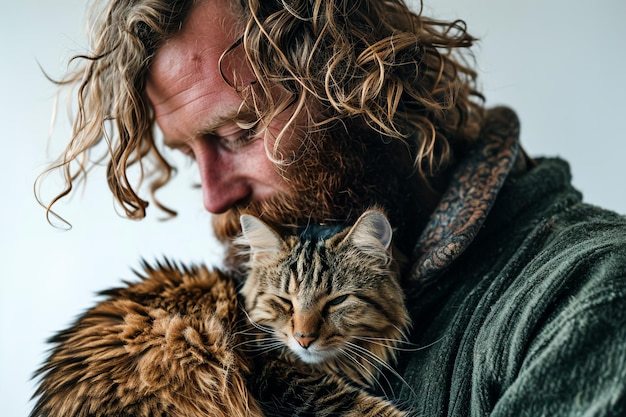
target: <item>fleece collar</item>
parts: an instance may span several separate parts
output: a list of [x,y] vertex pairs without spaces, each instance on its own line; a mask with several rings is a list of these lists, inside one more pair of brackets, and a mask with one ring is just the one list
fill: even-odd
[[417,288],[428,286],[464,251],[475,238],[491,209],[507,177],[513,172],[526,169],[525,158],[520,150],[519,139],[519,120],[513,111],[505,107],[498,107],[488,111],[481,134],[483,140],[457,166],[452,176],[449,186],[429,220],[418,241],[411,257],[414,261],[408,276],[410,287]]

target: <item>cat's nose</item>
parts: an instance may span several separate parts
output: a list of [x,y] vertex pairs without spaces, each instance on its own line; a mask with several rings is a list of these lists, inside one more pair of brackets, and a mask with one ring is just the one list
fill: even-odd
[[296,340],[300,345],[301,346],[306,349],[311,345],[311,343],[317,339],[318,335],[317,333],[301,334],[303,333],[296,333],[295,332],[294,337]]

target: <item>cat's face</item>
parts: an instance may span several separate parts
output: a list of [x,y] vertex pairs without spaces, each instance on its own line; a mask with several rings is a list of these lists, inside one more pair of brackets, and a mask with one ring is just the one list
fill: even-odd
[[398,282],[396,267],[390,257],[391,227],[382,213],[373,210],[364,214],[354,226],[331,236],[313,236],[302,239],[294,236],[283,239],[256,218],[242,218],[244,237],[251,248],[251,270],[242,291],[245,298],[246,310],[252,322],[272,335],[273,339],[285,345],[303,361],[312,364],[336,360],[358,361],[368,357],[367,350],[386,362],[389,352],[383,351],[402,337],[408,323],[402,292]]

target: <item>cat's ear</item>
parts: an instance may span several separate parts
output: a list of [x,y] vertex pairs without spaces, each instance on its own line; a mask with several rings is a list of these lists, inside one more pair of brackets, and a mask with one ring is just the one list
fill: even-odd
[[250,251],[254,258],[258,259],[260,257],[275,255],[282,249],[283,242],[276,232],[262,221],[256,217],[246,214],[240,215],[240,221],[242,229],[242,235],[236,242],[240,244],[250,246]]
[[382,255],[386,257],[389,255],[393,234],[392,228],[386,216],[381,212],[377,210],[369,210],[362,214],[346,236],[344,242],[348,241],[358,248],[367,253],[378,256]]

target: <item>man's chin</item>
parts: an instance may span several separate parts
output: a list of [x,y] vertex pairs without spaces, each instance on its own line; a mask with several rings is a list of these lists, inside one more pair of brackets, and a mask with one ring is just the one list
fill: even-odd
[[232,244],[234,239],[241,233],[240,216],[245,213],[253,215],[261,219],[276,230],[279,234],[293,233],[295,227],[310,222],[320,222],[319,217],[324,215],[319,212],[313,213],[310,208],[317,206],[306,199],[301,197],[296,199],[283,194],[275,196],[263,201],[236,206],[223,213],[211,216],[215,236],[226,246],[226,255],[223,266],[235,274],[235,278],[245,271],[242,268],[247,260],[246,251],[242,252],[238,246]]

